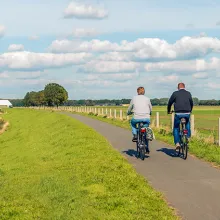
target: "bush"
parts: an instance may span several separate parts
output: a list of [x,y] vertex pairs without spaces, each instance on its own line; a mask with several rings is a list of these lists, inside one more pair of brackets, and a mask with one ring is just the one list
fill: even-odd
[[89,112],[88,116],[89,115],[94,116],[94,113],[93,112]]
[[107,118],[107,115],[104,115],[103,118]]
[[164,128],[162,128],[159,130],[159,134],[160,134],[164,136],[168,133],[167,132]]

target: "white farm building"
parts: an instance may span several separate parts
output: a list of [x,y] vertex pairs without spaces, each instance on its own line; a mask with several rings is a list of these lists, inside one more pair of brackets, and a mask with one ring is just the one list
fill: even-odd
[[10,101],[8,100],[0,100],[0,108],[7,108],[12,107],[12,105]]

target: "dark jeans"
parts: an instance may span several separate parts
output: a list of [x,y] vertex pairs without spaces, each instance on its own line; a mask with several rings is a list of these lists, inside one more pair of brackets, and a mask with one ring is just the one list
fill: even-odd
[[180,143],[180,124],[181,118],[185,118],[186,120],[186,129],[188,130],[188,134],[187,137],[190,138],[191,136],[190,121],[190,114],[175,114],[174,121],[173,133],[174,137],[174,142],[175,144]]

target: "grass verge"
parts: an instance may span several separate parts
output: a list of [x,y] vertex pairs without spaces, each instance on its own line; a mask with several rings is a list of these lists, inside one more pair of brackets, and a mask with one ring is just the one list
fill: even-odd
[[0,159],[1,163],[0,170],[0,219],[20,219],[24,220],[29,219],[55,219],[71,220],[114,219],[153,219],[178,219],[174,212],[166,203],[163,199],[161,194],[152,188],[117,151],[113,149],[103,137],[90,128],[76,120],[72,119],[65,115],[58,114],[54,112],[41,111],[22,109],[12,109],[3,117],[11,123],[9,129],[0,138]]
[[[203,159],[213,164],[218,167],[220,167],[220,147],[216,146],[216,145],[205,143],[202,138],[201,140],[192,138],[190,141],[190,150],[189,148],[190,153],[194,155],[200,159]],[[127,120],[122,121],[116,119],[104,118],[100,116],[89,115],[84,113],[76,113],[86,116],[103,121],[129,130],[131,129],[129,124]],[[156,139],[167,143],[171,145],[173,145],[173,138],[172,134],[165,131],[166,130],[160,129],[161,130],[154,129],[154,134],[155,132]]]

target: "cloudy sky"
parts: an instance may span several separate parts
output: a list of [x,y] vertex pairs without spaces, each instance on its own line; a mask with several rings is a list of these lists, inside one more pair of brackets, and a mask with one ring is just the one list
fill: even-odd
[[130,98],[135,95],[137,86],[144,86],[146,90],[146,95],[152,98],[168,97],[176,88],[177,83],[181,81],[185,83],[193,95],[202,99],[211,98],[220,99],[220,0],[195,0],[191,1],[159,0],[79,0],[72,1],[61,0],[0,0],[0,98],[22,98],[27,91],[33,91],[42,90],[47,83],[56,82],[64,86],[68,90],[70,99]]

